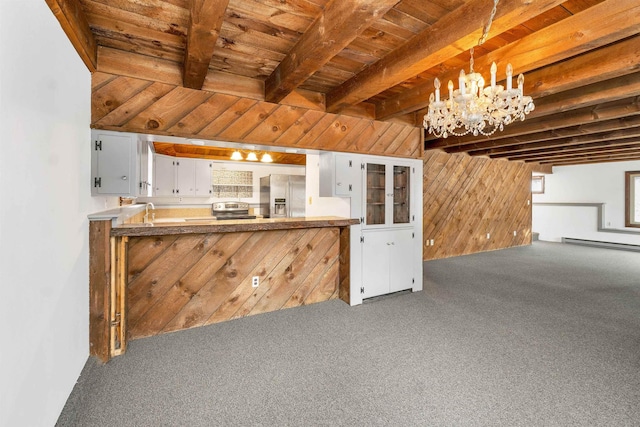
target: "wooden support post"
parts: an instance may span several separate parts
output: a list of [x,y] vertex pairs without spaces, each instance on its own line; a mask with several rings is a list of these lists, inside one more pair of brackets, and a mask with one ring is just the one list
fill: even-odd
[[340,242],[339,257],[339,287],[338,294],[340,299],[350,305],[350,227],[340,227],[340,234],[339,238]]
[[90,355],[94,356],[106,363],[110,357],[110,323],[109,325],[111,307],[110,294],[110,281],[111,260],[110,239],[111,221],[91,221],[89,238],[90,254],[90,264],[89,291],[90,295],[89,326]]
[[115,237],[111,239],[112,259],[115,259],[114,266],[111,272],[111,293],[110,328],[111,340],[110,350],[111,358],[123,354],[126,350],[127,341],[126,336],[126,295],[127,273],[127,250],[128,237]]

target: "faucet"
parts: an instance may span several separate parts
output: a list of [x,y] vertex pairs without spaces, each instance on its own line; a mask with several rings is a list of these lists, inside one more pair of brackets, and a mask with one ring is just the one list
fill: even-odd
[[[149,208],[150,206],[152,210],[155,210],[155,207],[153,203],[151,202],[147,202],[145,208],[145,212],[146,212],[143,218],[143,222],[146,224],[147,223],[149,223]],[[152,213],[152,219],[151,221],[152,223],[155,218],[155,213]]]

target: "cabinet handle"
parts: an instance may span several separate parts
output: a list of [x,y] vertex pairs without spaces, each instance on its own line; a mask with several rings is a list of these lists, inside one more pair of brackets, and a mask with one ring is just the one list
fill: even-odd
[[122,178],[122,180],[126,180],[129,178],[126,176],[122,176],[121,180]]
[[338,186],[341,186],[342,184],[343,183],[339,182],[335,184]]
[[392,197],[393,197],[393,193],[387,193],[387,196]]

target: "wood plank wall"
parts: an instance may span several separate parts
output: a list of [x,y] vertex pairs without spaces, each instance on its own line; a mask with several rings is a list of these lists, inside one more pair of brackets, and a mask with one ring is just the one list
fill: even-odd
[[[531,179],[532,165],[519,162],[511,162],[480,157],[471,157],[465,154],[449,154],[435,149],[424,152],[423,189],[424,193],[423,228],[423,259],[428,260],[449,257],[531,244]],[[429,244],[432,238],[434,242],[433,246]]]
[[385,122],[342,114],[332,114],[304,107],[270,103],[254,99],[207,91],[190,89],[175,85],[97,72],[92,74],[92,127],[120,131],[269,145],[416,158],[421,156],[421,129],[402,123]]
[[[340,229],[336,227],[252,232],[180,235],[153,237],[130,237],[128,252],[127,325],[129,338],[137,338],[206,325],[236,318],[324,301],[337,298],[339,293],[340,245]],[[260,284],[256,289],[252,287],[252,276],[259,276]]]

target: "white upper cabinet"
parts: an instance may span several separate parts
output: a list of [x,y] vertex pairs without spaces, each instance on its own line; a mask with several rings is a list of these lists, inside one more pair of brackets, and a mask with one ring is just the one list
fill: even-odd
[[176,187],[176,195],[181,196],[191,196],[195,195],[195,166],[196,162],[195,159],[187,158],[176,158],[175,161]]
[[175,183],[175,158],[170,156],[160,155],[156,154],[154,157],[154,165],[153,169],[154,175],[153,196],[161,197],[164,196],[174,196],[176,188]]
[[366,160],[364,164],[364,206],[363,227],[368,228],[404,227],[410,226],[414,218],[411,196],[411,183],[415,181],[415,168],[408,163],[400,160],[374,159],[376,160]]
[[195,159],[195,184],[194,195],[204,197],[211,197],[213,193],[212,178],[213,162],[206,160]]
[[93,130],[92,135],[92,178],[91,186],[93,195],[130,196],[137,196],[138,187],[137,170],[138,172],[137,141],[135,135],[129,134]]
[[328,152],[320,154],[320,180],[319,195],[322,197],[352,197],[355,193],[360,191],[361,170],[360,166],[360,162],[357,155],[339,153]]
[[155,155],[154,162],[155,182],[153,195],[157,197],[164,196],[188,196],[211,197],[212,193],[212,162],[207,160],[187,158],[179,158],[162,155]]

